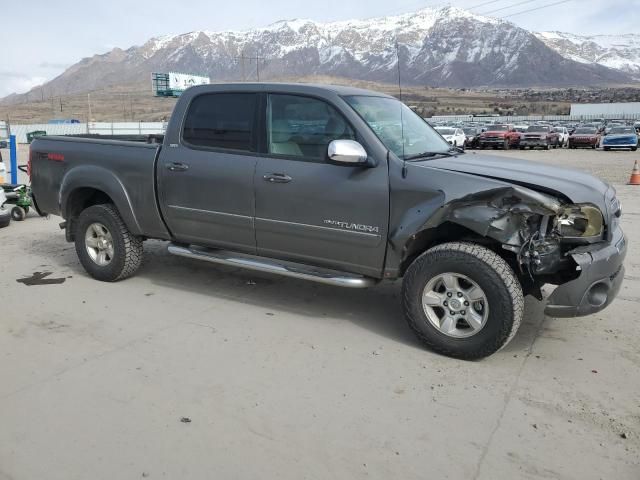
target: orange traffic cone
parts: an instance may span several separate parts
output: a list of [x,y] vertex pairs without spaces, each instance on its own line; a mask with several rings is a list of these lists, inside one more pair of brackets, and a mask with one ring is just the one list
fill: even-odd
[[629,180],[628,185],[640,185],[640,168],[638,164],[638,161],[636,160]]

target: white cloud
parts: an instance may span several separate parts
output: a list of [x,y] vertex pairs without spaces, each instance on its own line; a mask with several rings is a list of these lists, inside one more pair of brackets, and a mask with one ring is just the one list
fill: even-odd
[[15,92],[20,93],[26,92],[33,88],[46,82],[47,78],[43,76],[30,76],[6,72],[0,72],[0,76],[3,80],[0,84],[0,98]]

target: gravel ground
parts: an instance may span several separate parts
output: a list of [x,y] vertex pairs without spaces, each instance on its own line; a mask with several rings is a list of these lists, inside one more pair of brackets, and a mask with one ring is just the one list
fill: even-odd
[[[420,347],[401,316],[398,283],[384,284],[368,290],[354,291],[204,264],[170,256],[160,241],[145,244],[145,261],[137,277],[107,285],[88,278],[57,225],[59,218],[41,219],[33,215],[0,231],[0,480],[136,479],[141,478],[422,479],[426,477],[460,479],[640,479],[640,326],[638,322],[640,296],[640,187],[625,186],[636,153],[565,151],[495,153],[585,169],[614,182],[625,207],[623,225],[631,241],[625,282],[617,301],[602,313],[579,319],[546,319],[541,302],[528,298],[525,319],[517,336],[504,350],[480,362],[462,362],[439,356]],[[38,272],[62,283],[31,286],[16,282]]]
[[[561,149],[557,150],[528,150],[524,151],[516,150],[502,151],[498,149],[489,153],[502,156],[518,158],[541,162],[553,165],[584,170],[615,185],[624,184],[628,181],[635,159],[640,160],[640,152],[632,152],[624,150],[605,152],[601,150],[583,149]],[[473,154],[480,151],[469,150],[469,153]]]

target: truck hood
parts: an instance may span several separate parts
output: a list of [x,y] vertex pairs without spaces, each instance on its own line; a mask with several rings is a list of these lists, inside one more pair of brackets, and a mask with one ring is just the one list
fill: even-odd
[[603,213],[607,212],[606,199],[607,192],[611,187],[601,180],[587,173],[576,170],[552,166],[546,164],[511,158],[479,154],[466,154],[455,157],[449,157],[421,162],[423,166],[469,174],[490,178],[526,187],[531,189],[566,197],[573,203],[592,203],[599,207]]

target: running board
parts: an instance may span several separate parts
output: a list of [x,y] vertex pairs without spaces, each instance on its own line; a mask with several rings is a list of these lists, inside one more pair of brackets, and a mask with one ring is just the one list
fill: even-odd
[[242,254],[223,250],[181,246],[169,243],[168,250],[170,254],[219,264],[307,280],[330,285],[351,288],[366,288],[378,284],[378,279],[316,267],[286,261]]

